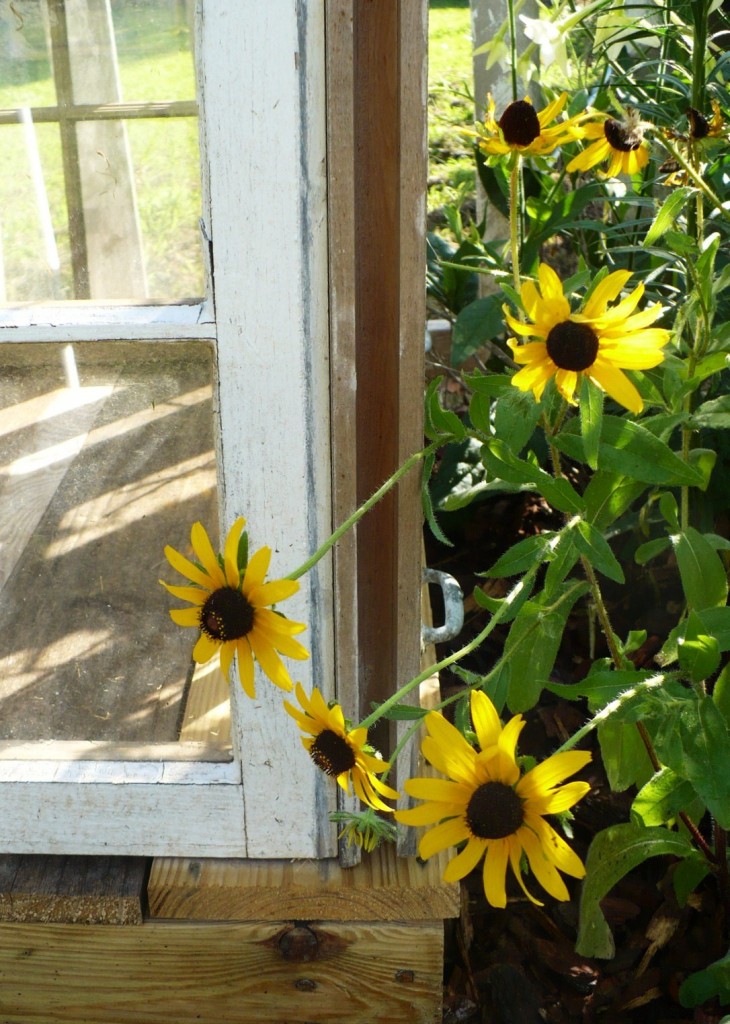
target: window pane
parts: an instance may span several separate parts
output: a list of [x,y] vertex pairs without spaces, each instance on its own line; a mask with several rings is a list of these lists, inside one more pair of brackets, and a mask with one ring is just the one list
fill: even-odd
[[202,296],[204,284],[200,231],[200,185],[195,88],[188,6],[184,0],[119,0],[18,0],[13,17],[0,18],[0,141],[7,168],[0,180],[0,302],[70,299],[175,301]]
[[68,347],[44,344],[4,345],[0,402],[0,739],[110,740],[128,742],[169,742],[178,739],[191,675],[191,649],[196,635],[173,624],[167,610],[178,605],[157,582],[160,577],[174,583],[176,576],[163,557],[166,543],[188,553],[189,523],[203,520],[215,543],[217,517],[211,399],[212,353],[204,343],[166,344],[86,343]]

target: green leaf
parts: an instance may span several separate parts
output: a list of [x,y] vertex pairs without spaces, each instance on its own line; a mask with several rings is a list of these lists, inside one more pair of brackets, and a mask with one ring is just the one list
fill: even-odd
[[586,507],[586,516],[597,528],[602,530],[609,526],[627,510],[636,498],[640,496],[646,488],[646,484],[621,474],[599,469],[592,477],[583,494]]
[[620,583],[625,582],[624,573],[602,533],[588,522],[582,520],[577,523],[574,533],[575,545],[583,556],[588,559],[593,568],[614,581]]
[[[597,732],[602,758],[611,790],[615,792],[623,792],[631,786],[642,786],[652,774],[653,768],[643,742],[633,722],[609,720],[599,726]],[[638,718],[638,710],[634,713]]]
[[487,342],[499,336],[505,331],[501,295],[496,294],[477,299],[462,308],[458,314],[453,328],[451,357],[453,366],[458,366],[464,362]]
[[689,841],[684,835],[672,832],[662,827],[645,828],[635,823],[613,825],[597,834],[590,847],[586,861],[586,876],[581,896],[577,951],[584,956],[610,959],[616,954],[613,938],[599,903],[620,879],[633,869],[651,857],[669,854],[681,858],[690,854],[692,849]]
[[552,560],[548,563],[548,568],[545,576],[544,589],[547,598],[552,599],[556,594],[559,588],[579,559],[579,552],[575,544],[572,530],[563,532],[554,548]]
[[512,621],[532,592],[534,581],[529,581],[526,585],[522,585],[518,592],[512,596],[512,590],[506,598],[499,599],[490,597],[478,586],[474,588],[473,595],[477,605],[495,614],[501,610],[506,603],[509,607],[501,613],[500,623],[506,623]]
[[710,872],[710,866],[705,856],[695,849],[690,855],[677,864],[672,875],[672,883],[679,907],[684,907],[690,894],[696,889],[699,884]]
[[671,821],[679,811],[684,810],[694,797],[695,793],[691,783],[677,775],[670,769],[665,767],[655,774],[638,792],[632,804],[631,813],[644,827],[661,825]]
[[641,565],[645,564],[667,549],[672,545],[669,537],[660,537],[644,543],[639,546],[634,553],[634,557],[636,564]]
[[511,626],[504,648],[503,658],[511,665],[510,693],[506,703],[513,713],[530,709],[536,704],[541,691],[548,681],[559,649],[567,618],[575,603],[588,590],[585,583],[569,583],[563,585],[557,597],[548,602],[544,592],[523,605]]
[[437,377],[429,384],[425,396],[425,433],[431,440],[450,439],[463,440],[466,436],[466,428],[457,415],[451,411],[442,409],[439,399],[439,387],[443,378]]
[[728,592],[727,574],[722,560],[713,547],[699,531],[689,526],[685,531],[672,535],[671,541],[674,548],[683,588],[689,607],[698,611],[708,608],[724,606],[727,602]]
[[681,767],[676,765],[670,766],[689,780],[722,829],[730,828],[730,734],[724,718],[711,697],[705,696],[694,706],[688,705],[681,709],[678,723],[683,755]]
[[646,670],[622,670],[599,668],[591,671],[583,679],[575,683],[567,684],[550,683],[548,690],[568,700],[574,700],[580,697],[587,697],[590,712],[596,712],[622,693],[636,686],[646,679],[656,677],[657,673]]
[[688,198],[696,193],[696,189],[689,186],[682,186],[676,188],[663,203],[645,236],[643,246],[652,246],[673,224],[675,219],[681,212],[687,202]]
[[730,1003],[730,950],[725,956],[702,970],[691,974],[685,979],[679,990],[679,998],[681,1005],[687,1008],[697,1007],[716,997],[722,1007]]
[[587,463],[592,470],[597,470],[598,449],[601,433],[603,414],[603,391],[591,383],[586,376],[582,374],[580,393],[580,411],[581,433]]
[[435,459],[434,453],[430,453],[424,460],[421,488],[422,507],[425,520],[435,538],[446,546],[453,547],[453,543],[446,537],[438,523],[434,511],[429,488],[429,482]]
[[[699,472],[688,465],[647,429],[635,422],[617,417],[604,415],[598,463],[601,468],[610,470],[646,483],[695,486],[703,482]],[[569,457],[586,462],[583,439],[578,433],[580,426],[572,419],[554,439],[556,446]]]
[[554,508],[567,514],[574,514],[583,510],[583,501],[565,478],[556,479],[536,465],[516,457],[505,443],[497,439],[491,439],[482,447],[482,459],[489,472],[495,477],[517,484],[528,485],[542,495]]
[[530,392],[524,393],[512,387],[497,398],[494,404],[494,432],[497,438],[505,442],[516,456],[532,436],[541,414],[541,408]]
[[[705,634],[710,635],[716,638],[721,652],[730,650],[730,607],[705,608],[699,615]],[[686,621],[681,623],[671,631],[667,640],[656,656],[657,661],[662,666],[670,664],[678,659],[678,640],[685,636],[686,626]]]
[[544,560],[551,540],[556,535],[547,532],[526,538],[514,545],[503,554],[485,574],[488,577],[506,577],[513,576],[526,571]]
[[727,429],[730,425],[730,395],[723,395],[718,398],[706,401],[696,408],[692,415],[692,422],[696,427],[703,428]]
[[714,686],[712,696],[716,706],[723,716],[727,726],[730,728],[730,662],[723,667],[723,668],[716,680]]
[[695,611],[690,611],[684,635],[678,642],[678,653],[680,668],[693,682],[700,682],[712,675],[718,669],[720,662],[719,644],[716,638],[705,633],[701,620]]

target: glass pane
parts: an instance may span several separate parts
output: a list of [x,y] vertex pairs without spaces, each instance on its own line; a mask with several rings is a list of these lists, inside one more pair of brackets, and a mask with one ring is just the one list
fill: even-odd
[[0,739],[22,741],[44,739],[170,742],[178,739],[189,699],[193,632],[173,624],[167,610],[176,603],[158,583],[160,576],[172,582],[175,576],[164,558],[165,543],[185,551],[190,523],[200,519],[214,536],[217,519],[211,399],[212,353],[204,343],[166,344],[89,343],[70,346],[31,344],[4,346],[0,402]]
[[200,230],[200,178],[190,6],[185,0],[20,0],[10,8],[14,14],[0,19],[0,143],[6,164],[0,180],[0,301],[9,302],[68,299],[177,301],[202,297],[204,285]]

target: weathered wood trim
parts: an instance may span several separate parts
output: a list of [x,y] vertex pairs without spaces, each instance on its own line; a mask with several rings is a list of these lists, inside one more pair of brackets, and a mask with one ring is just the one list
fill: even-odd
[[[248,519],[252,550],[264,544],[273,548],[272,576],[288,574],[331,533],[331,492],[326,170],[324,6],[279,0],[241,5],[212,0],[202,5],[197,56],[200,73],[202,149],[207,186],[206,229],[215,253],[212,279],[217,328],[218,386],[219,505],[222,535],[239,514]],[[254,702],[232,685],[232,743],[242,762],[247,852],[250,857],[333,855],[336,836],[326,814],[333,805],[332,788],[309,767],[295,724],[281,711],[281,694],[261,674]],[[291,666],[308,690],[315,682],[333,697],[333,619],[332,566],[330,557],[304,579],[299,595],[287,602],[286,614],[309,625],[302,638],[311,649],[311,660]]]
[[[106,774],[108,781],[80,783],[76,781],[3,781],[0,787],[0,815],[6,824],[3,830],[2,849],[4,853],[53,852],[130,856],[197,856],[242,857],[247,850],[241,810],[241,786],[227,782],[201,785],[158,781],[130,783],[128,776],[113,777],[112,764]],[[94,762],[92,777],[104,777],[103,763]],[[274,815],[277,810],[275,798],[271,810]],[[23,770],[27,772],[29,762],[23,762]]]

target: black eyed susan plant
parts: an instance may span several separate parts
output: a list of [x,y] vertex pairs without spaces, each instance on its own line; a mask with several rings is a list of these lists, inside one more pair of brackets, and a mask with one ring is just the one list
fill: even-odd
[[[488,903],[500,909],[511,899],[566,901],[580,892],[578,950],[589,957],[611,957],[615,947],[600,902],[624,875],[650,858],[672,858],[675,898],[684,906],[697,886],[712,884],[726,935],[730,914],[727,832],[730,827],[730,610],[728,606],[730,419],[730,156],[727,125],[730,27],[719,3],[667,1],[648,22],[598,0],[568,13],[559,5],[540,14],[548,26],[533,37],[560,42],[562,83],[537,99],[540,68],[531,77],[531,97],[517,88],[514,19],[494,39],[510,39],[513,98],[500,112],[488,97],[485,120],[470,134],[487,199],[506,204],[509,238],[474,249],[467,271],[490,276],[498,291],[466,305],[453,324],[461,353],[488,351],[478,370],[461,375],[470,402],[464,417],[440,406],[438,380],[425,391],[426,442],[302,567],[268,582],[269,549],[248,556],[243,520],[234,523],[219,554],[200,524],[192,528],[193,562],[168,547],[167,560],[189,583],[163,585],[190,607],[170,611],[175,623],[196,628],[195,661],[218,656],[226,673],[236,655],[241,685],[253,697],[254,661],[275,685],[292,690],[289,661],[308,656],[296,638],[305,626],[287,619],[281,608],[304,574],[407,472],[422,466],[425,521],[447,543],[447,512],[496,493],[528,492],[541,504],[548,524],[504,551],[491,566],[474,566],[486,579],[503,581],[500,598],[473,592],[485,623],[473,638],[410,681],[393,680],[393,694],[354,725],[340,705],[296,684],[296,704],[284,700],[281,714],[294,720],[311,765],[360,799],[363,813],[334,815],[341,836],[369,851],[395,836],[396,826],[420,828],[420,857],[452,850],[445,877],[455,881],[478,869]],[[583,862],[571,843],[570,818],[588,792],[597,755],[614,790],[633,793],[629,819],[598,831]],[[518,749],[525,718],[547,696],[575,702],[584,724],[538,764]],[[419,733],[432,774],[405,782],[413,806],[393,813],[396,793],[386,781],[405,744]],[[730,1003],[729,955],[686,978],[678,996],[690,1008],[714,997]],[[553,674],[570,621],[596,623],[588,665],[571,680]],[[406,705],[403,698],[434,672],[453,666],[462,688],[425,715]],[[658,565],[669,582],[671,617],[647,658],[645,645]],[[454,462],[469,451],[469,480],[437,501],[431,489],[436,462]],[[383,756],[371,745],[369,730],[383,717],[413,719],[396,748]],[[628,588],[645,588],[648,620],[626,623],[615,614]],[[489,638],[493,664],[477,674],[458,665]]]

